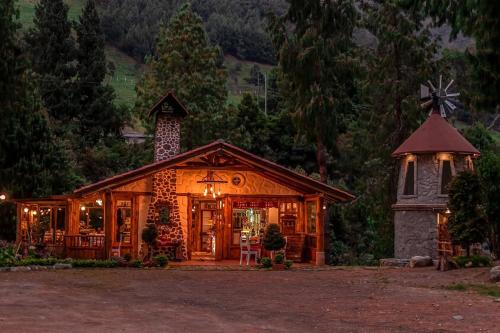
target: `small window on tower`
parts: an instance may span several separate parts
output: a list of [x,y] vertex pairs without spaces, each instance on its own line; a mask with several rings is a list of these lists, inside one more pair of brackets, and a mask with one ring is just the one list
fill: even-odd
[[403,194],[406,195],[415,195],[415,162],[416,161],[412,160],[407,162],[407,163],[404,186],[404,190]]
[[452,170],[451,161],[449,160],[444,160],[442,161],[441,174],[441,189],[440,193],[443,194],[448,194],[449,192],[449,185],[452,179]]

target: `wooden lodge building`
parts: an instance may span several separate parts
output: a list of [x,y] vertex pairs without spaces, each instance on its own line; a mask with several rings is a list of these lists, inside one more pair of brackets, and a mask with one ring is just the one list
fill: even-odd
[[180,153],[180,128],[182,119],[188,115],[187,109],[170,93],[160,99],[149,113],[155,120],[155,143],[153,163],[77,189],[72,194],[38,199],[17,200],[17,242],[29,245],[44,243],[55,255],[74,258],[93,258],[100,259],[129,253],[133,259],[145,254],[140,234],[147,223],[156,223],[159,232],[157,250],[182,260],[209,256],[217,260],[239,258],[241,235],[259,237],[267,224],[276,223],[287,238],[286,255],[288,259],[323,264],[325,260],[324,245],[324,205],[328,202],[344,202],[355,198],[351,194],[302,175],[222,141],[217,141],[189,151]]

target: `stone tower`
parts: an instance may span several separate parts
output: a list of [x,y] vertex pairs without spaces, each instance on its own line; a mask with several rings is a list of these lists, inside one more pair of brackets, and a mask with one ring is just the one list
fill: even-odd
[[448,185],[455,174],[465,170],[473,168],[473,158],[478,157],[480,152],[476,149],[435,110],[429,117],[392,155],[400,161],[400,169],[398,182],[397,201],[393,206],[394,214],[395,241],[394,248],[396,258],[405,259],[418,255],[436,258],[438,254],[438,242],[447,240],[448,236],[446,227],[447,217]]
[[[148,223],[156,223],[159,232],[157,252],[165,253],[171,258],[176,257],[176,250],[180,249],[183,258],[187,258],[187,254],[185,241],[180,220],[179,209],[176,192],[176,171],[172,169],[166,169],[158,172],[153,175],[152,195],[148,211],[147,219]],[[159,162],[170,159],[180,153],[180,141],[181,125],[182,119],[188,115],[186,108],[181,104],[174,94],[170,92],[160,99],[151,110],[149,115],[155,119],[154,147],[154,161]]]

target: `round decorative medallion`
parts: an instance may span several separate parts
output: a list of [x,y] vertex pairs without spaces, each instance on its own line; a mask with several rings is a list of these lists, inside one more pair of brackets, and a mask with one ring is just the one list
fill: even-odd
[[236,173],[231,178],[231,182],[234,186],[241,187],[245,184],[245,178],[242,174]]

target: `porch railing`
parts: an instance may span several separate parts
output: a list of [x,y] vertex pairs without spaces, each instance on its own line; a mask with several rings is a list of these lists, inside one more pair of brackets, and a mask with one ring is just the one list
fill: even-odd
[[65,237],[65,253],[67,257],[75,258],[88,259],[105,259],[105,235],[69,235]]

